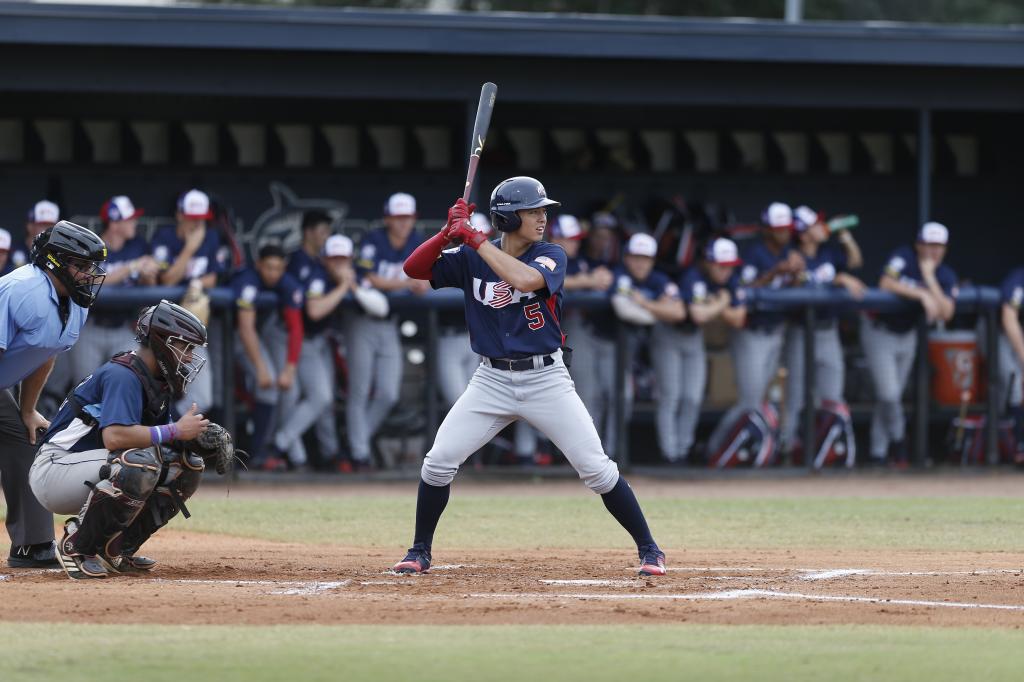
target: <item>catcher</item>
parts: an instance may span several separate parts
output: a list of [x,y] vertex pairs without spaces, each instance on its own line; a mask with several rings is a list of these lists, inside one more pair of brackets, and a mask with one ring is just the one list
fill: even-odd
[[113,574],[143,572],[152,569],[156,561],[136,554],[143,543],[179,512],[189,516],[185,503],[196,491],[206,463],[226,474],[234,455],[231,435],[196,412],[196,404],[176,422],[170,422],[171,403],[181,398],[206,362],[194,352],[207,344],[207,330],[197,317],[178,305],[165,300],[143,311],[137,322],[138,349],[116,355],[83,381],[69,394],[45,435],[30,472],[30,486],[41,504],[55,514],[76,514],[65,522],[65,532],[57,547],[58,558],[70,579],[103,578]]

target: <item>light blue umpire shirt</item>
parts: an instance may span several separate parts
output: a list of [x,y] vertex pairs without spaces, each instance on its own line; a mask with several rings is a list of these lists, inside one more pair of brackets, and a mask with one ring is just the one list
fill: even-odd
[[0,348],[4,351],[0,361],[0,390],[13,387],[55,355],[69,350],[77,340],[89,311],[69,300],[69,314],[66,324],[61,321],[58,304],[58,296],[53,283],[43,270],[33,264],[16,269],[0,279]]

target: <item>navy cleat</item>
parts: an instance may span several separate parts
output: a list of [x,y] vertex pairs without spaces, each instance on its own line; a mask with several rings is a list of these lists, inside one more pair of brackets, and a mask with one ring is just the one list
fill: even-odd
[[639,556],[641,563],[639,570],[639,576],[663,576],[666,574],[665,561],[665,554],[654,544],[640,546],[638,549]]
[[409,549],[405,558],[400,562],[394,565],[392,570],[396,573],[403,574],[423,574],[429,571],[431,560],[430,550],[419,542]]
[[7,562],[9,567],[16,568],[59,568],[61,565],[56,556],[55,542],[51,541],[31,545],[11,546]]

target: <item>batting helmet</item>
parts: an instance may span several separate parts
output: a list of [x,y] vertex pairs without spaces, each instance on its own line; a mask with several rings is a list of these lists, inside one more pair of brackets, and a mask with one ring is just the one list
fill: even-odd
[[151,349],[155,357],[161,373],[171,389],[176,399],[182,398],[188,386],[205,366],[206,360],[193,354],[195,349],[207,344],[207,330],[198,317],[179,305],[162,299],[158,304],[145,309],[138,319],[136,330],[136,340],[142,345]]
[[549,199],[543,186],[538,180],[525,176],[517,176],[503,181],[496,186],[491,195],[489,209],[493,226],[503,232],[514,232],[519,229],[522,222],[516,211],[549,206],[560,206],[559,202]]
[[[107,259],[107,249],[102,239],[86,228],[68,221],[61,221],[36,236],[31,246],[31,261],[40,268],[50,271],[65,286],[72,301],[81,307],[89,307],[95,302],[106,275],[100,264]],[[70,271],[67,266],[72,266],[76,271]]]

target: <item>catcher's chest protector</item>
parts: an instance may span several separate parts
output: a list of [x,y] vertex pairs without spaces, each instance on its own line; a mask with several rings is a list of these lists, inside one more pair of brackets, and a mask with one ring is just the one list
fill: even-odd
[[170,404],[171,394],[169,386],[165,383],[158,382],[135,352],[130,351],[117,354],[111,358],[111,362],[117,363],[130,369],[138,378],[143,388],[144,403],[142,413],[142,426],[154,426],[163,423],[161,418]]

